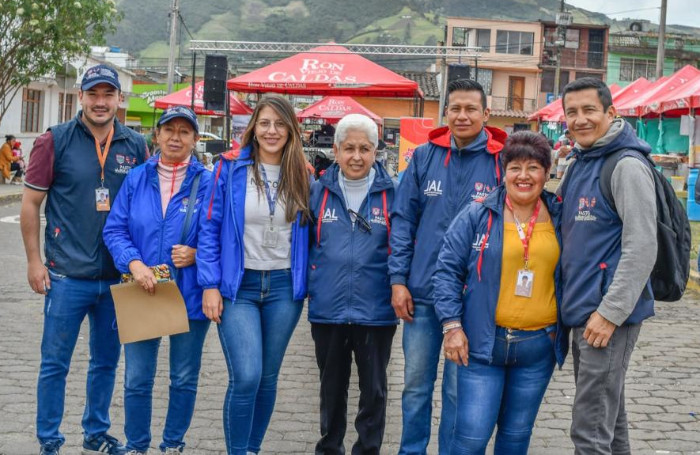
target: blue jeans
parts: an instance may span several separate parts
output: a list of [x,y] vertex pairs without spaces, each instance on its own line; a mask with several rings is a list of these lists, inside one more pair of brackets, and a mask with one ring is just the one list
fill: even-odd
[[[403,350],[405,359],[404,388],[402,395],[402,406],[403,426],[399,454],[426,454],[431,432],[432,401],[443,337],[442,328],[432,305],[414,304],[413,322],[403,324]],[[455,418],[456,394],[456,364],[446,361],[442,385],[442,409],[438,438],[439,454],[446,454],[449,450]]]
[[277,380],[285,351],[301,314],[303,301],[294,301],[290,269],[267,271],[258,271],[246,269],[235,302],[225,300],[221,323],[217,328],[228,369],[229,381],[223,409],[224,431],[228,455],[236,455],[259,451],[273,411],[276,398]]
[[532,430],[539,408],[554,369],[555,361],[554,351],[549,328],[535,331],[508,330],[498,326],[491,364],[470,357],[467,367],[458,367],[457,390],[458,403],[455,430],[450,454],[484,454],[485,450],[495,426],[498,425],[493,455],[527,455]]
[[[161,451],[171,447],[185,447],[184,436],[189,427],[194,411],[203,345],[210,324],[210,320],[189,320],[190,332],[170,336],[170,380],[168,409],[163,434],[163,441],[160,446]],[[127,450],[147,451],[151,441],[152,393],[161,338],[125,344],[124,348],[126,365],[124,402],[125,418],[124,432],[127,439]]]
[[64,412],[66,379],[82,322],[87,314],[89,321],[89,347],[90,357],[87,375],[86,401],[82,422],[85,437],[93,437],[107,432],[111,425],[109,411],[115,382],[116,370],[120,354],[120,347],[115,320],[114,305],[109,287],[118,280],[96,280],[76,279],[50,272],[51,287],[45,299],[43,333],[41,347],[41,361],[37,389],[37,437],[41,445],[55,442],[62,444],[66,440],[59,430]]

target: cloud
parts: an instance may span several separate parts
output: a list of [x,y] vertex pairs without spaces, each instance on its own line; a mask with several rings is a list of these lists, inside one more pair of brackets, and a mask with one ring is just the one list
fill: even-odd
[[[649,20],[655,23],[659,23],[661,0],[618,0],[615,2],[610,2],[606,0],[568,0],[567,3],[586,10],[603,13],[614,19],[622,19],[626,18],[645,19]],[[696,27],[700,27],[700,10],[697,6],[697,0],[670,0],[667,6],[667,24],[692,26]]]

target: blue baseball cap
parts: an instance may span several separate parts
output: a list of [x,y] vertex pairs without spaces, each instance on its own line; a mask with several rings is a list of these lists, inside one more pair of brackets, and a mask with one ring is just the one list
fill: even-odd
[[101,64],[92,67],[87,70],[82,78],[81,87],[82,91],[88,90],[99,84],[104,83],[108,84],[121,91],[121,86],[119,81],[118,74],[114,69],[107,65]]
[[165,110],[158,121],[157,126],[161,127],[160,126],[176,118],[182,118],[188,121],[192,126],[197,134],[199,134],[199,130],[198,121],[196,116],[194,112],[189,108],[182,106],[174,106],[176,107],[171,107]]

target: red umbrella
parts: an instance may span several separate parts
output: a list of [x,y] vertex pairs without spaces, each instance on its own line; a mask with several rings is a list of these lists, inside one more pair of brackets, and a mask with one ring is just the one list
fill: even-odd
[[336,123],[346,115],[355,113],[366,115],[379,124],[382,122],[381,118],[350,97],[344,96],[329,96],[313,104],[297,114],[298,119],[311,118],[319,118],[327,120],[330,123]]
[[[192,87],[190,86],[155,100],[154,107],[160,109],[166,109],[173,106],[182,106],[191,107],[191,101]],[[206,110],[204,107],[203,95],[204,91],[204,81],[200,81],[195,84],[195,93],[194,110],[197,115],[208,115],[212,116],[221,115],[221,113],[216,111]],[[233,93],[229,93],[230,115],[245,115],[252,114],[253,110],[244,103],[236,98]]]
[[291,94],[364,96],[375,97],[404,97],[423,96],[417,83],[401,76],[339,45],[327,45],[317,47],[309,51],[292,56],[262,68],[229,80],[226,85],[230,90],[261,93],[270,92]]

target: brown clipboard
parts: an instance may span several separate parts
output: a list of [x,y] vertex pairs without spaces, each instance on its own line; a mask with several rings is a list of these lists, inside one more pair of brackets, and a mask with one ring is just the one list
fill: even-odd
[[189,325],[187,312],[184,300],[175,281],[156,283],[155,293],[151,295],[135,282],[117,284],[110,287],[114,302],[120,342],[124,344],[182,333],[189,332]]

